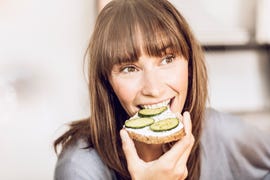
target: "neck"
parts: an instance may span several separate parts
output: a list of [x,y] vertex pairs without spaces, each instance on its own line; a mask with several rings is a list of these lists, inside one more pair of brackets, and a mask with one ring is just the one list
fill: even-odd
[[135,146],[139,157],[146,162],[152,161],[158,159],[163,153],[162,144],[147,144],[140,142],[135,142]]

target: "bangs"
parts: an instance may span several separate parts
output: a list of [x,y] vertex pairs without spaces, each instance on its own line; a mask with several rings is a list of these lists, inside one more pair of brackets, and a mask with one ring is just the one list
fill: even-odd
[[147,5],[142,5],[142,3],[148,4],[146,1],[127,1],[117,8],[111,13],[109,24],[106,24],[106,35],[101,38],[103,42],[103,51],[101,55],[107,72],[105,72],[107,76],[110,74],[113,65],[129,62],[136,62],[142,53],[152,56],[160,57],[168,53],[182,56],[188,60],[189,58],[189,49],[186,41],[182,33],[175,17],[167,12],[163,7],[158,7],[158,3],[155,3]]

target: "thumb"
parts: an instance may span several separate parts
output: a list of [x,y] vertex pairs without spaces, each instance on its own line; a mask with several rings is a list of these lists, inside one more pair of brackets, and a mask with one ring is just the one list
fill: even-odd
[[192,134],[192,126],[190,114],[188,111],[185,111],[183,115],[183,123],[185,127],[185,133],[188,135]]
[[140,159],[138,155],[133,141],[129,136],[126,130],[122,129],[121,131],[120,129],[120,135],[122,142],[122,148],[126,157],[127,162],[129,169],[133,167],[130,166],[135,163],[139,161],[137,160],[141,160]]

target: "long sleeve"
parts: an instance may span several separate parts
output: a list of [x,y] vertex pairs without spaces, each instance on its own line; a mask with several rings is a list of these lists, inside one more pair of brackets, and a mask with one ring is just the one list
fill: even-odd
[[244,180],[269,179],[270,175],[270,136],[269,132],[261,131],[255,127],[233,116],[226,114],[222,114],[216,111],[209,110],[206,117],[206,121],[204,125],[204,131],[202,137],[202,172],[201,179],[220,179],[225,180],[229,179]]
[[255,127],[240,120],[238,120],[237,124],[234,125],[236,129],[234,134],[233,132],[234,137],[229,137],[233,140],[227,142],[232,144],[230,150],[228,152],[231,158],[231,162],[235,165],[233,170],[236,177],[241,177],[246,176],[247,179],[263,179],[270,174],[270,134],[264,131],[261,131]]
[[58,159],[55,170],[54,175],[54,180],[92,180],[90,179],[97,180],[109,180],[114,179],[114,173],[106,166],[105,166],[94,149],[85,149],[82,142],[80,142],[75,145],[70,147],[69,147],[62,152]]

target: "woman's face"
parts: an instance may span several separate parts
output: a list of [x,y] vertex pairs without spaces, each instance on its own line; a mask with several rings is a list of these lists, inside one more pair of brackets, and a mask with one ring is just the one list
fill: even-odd
[[163,53],[162,57],[149,57],[144,53],[139,57],[138,61],[130,63],[116,64],[113,66],[110,78],[110,83],[122,106],[131,117],[133,115],[142,108],[153,108],[161,106],[168,105],[173,112],[181,112],[183,108],[187,96],[188,80],[188,61],[181,56],[177,56],[169,53],[171,51],[166,50],[167,53]]

